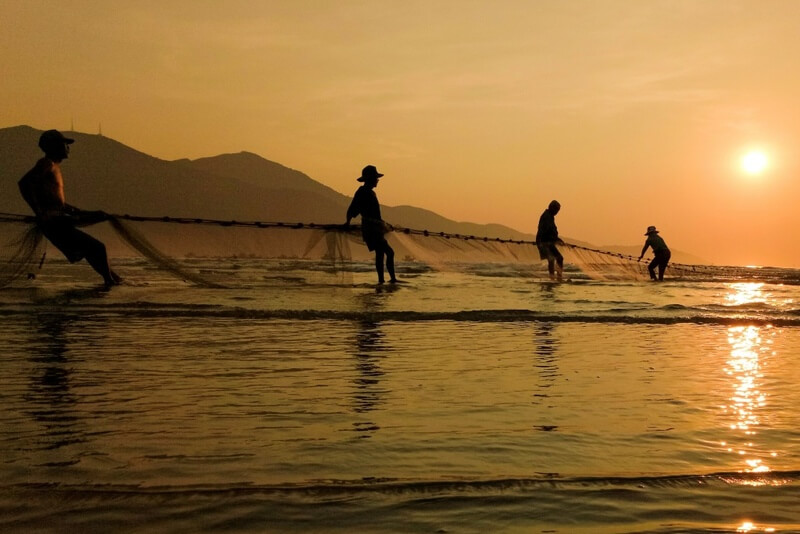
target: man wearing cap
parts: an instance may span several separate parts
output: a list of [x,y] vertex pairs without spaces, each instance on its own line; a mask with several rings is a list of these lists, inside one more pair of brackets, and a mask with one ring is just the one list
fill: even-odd
[[379,173],[374,165],[367,165],[362,171],[361,176],[356,180],[363,183],[356,192],[346,214],[347,219],[345,226],[349,225],[351,219],[359,215],[361,216],[362,237],[369,250],[375,252],[375,265],[378,276],[378,280],[380,284],[384,283],[384,256],[391,283],[397,283],[394,267],[394,252],[385,238],[385,233],[391,230],[390,226],[381,219],[380,206],[374,189],[378,184],[378,179],[384,175]]
[[60,164],[63,160],[68,158],[70,145],[75,141],[66,137],[58,130],[47,130],[40,136],[39,146],[45,154],[18,182],[21,194],[35,213],[38,225],[47,239],[67,257],[71,264],[84,259],[102,276],[107,287],[121,283],[121,279],[109,266],[105,244],[76,228],[77,225],[93,224],[107,219],[107,215],[100,211],[83,211],[65,203],[64,187]]
[[[651,247],[654,254],[654,258],[647,267],[652,281],[663,281],[664,273],[671,257],[671,252],[663,239],[658,235],[659,233],[655,226],[649,226],[645,234],[647,238],[638,260],[641,260],[648,248]],[[658,267],[658,277],[656,279],[655,268]]]
[[548,270],[551,281],[557,278],[558,282],[563,280],[563,257],[555,245],[565,243],[559,238],[557,227],[555,223],[555,217],[560,210],[560,203],[554,199],[542,214],[539,220],[536,238],[537,247],[539,250],[540,258],[548,260]]

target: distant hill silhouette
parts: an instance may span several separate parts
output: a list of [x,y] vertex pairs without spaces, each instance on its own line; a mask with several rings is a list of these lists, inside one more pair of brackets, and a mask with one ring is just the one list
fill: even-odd
[[[220,219],[327,223],[343,223],[352,192],[344,195],[312,179],[305,174],[247,152],[189,160],[167,161],[147,155],[104,136],[72,132],[64,133],[76,139],[69,160],[63,164],[67,198],[71,204],[87,209],[102,209],[108,212],[149,216],[198,217]],[[0,129],[0,212],[30,213],[17,190],[17,181],[42,155],[36,144],[41,131],[27,126]],[[382,206],[384,218],[400,226],[517,239],[532,239],[532,236],[501,225],[484,225],[454,222],[422,208]],[[358,184],[354,181],[353,192]]]
[[[75,132],[66,133],[76,139],[69,159],[63,166],[66,179],[66,192],[69,203],[88,209],[102,209],[109,212],[151,216],[200,217],[225,219],[310,221],[312,216],[322,222],[342,221],[344,197],[319,184],[318,191],[296,186],[300,181],[291,176],[267,176],[263,187],[247,179],[238,177],[238,170],[246,163],[232,164],[233,170],[228,174],[218,168],[216,173],[202,168],[209,162],[166,161],[142,153],[106,137]],[[41,155],[36,143],[40,132],[25,126],[0,130],[0,210],[27,213],[29,209],[20,198],[16,183]],[[265,167],[278,165],[262,159]],[[252,159],[247,154],[241,159]]]
[[[76,140],[64,168],[67,202],[85,209],[101,209],[111,213],[152,216],[195,217],[226,220],[318,223],[343,223],[352,192],[342,194],[300,172],[248,152],[221,155],[193,160],[185,159],[167,161],[143,153],[107,137],[77,132],[63,132]],[[17,181],[42,155],[37,145],[41,131],[28,126],[0,128],[0,212],[28,214],[30,210],[19,194]],[[428,210],[410,206],[382,206],[383,217],[394,225],[443,232],[521,240],[534,240],[536,236],[497,224],[481,224],[453,221]],[[196,232],[186,231],[187,237]]]
[[242,152],[235,154],[225,154],[193,160],[183,160],[186,164],[199,171],[211,173],[224,177],[232,177],[252,185],[274,189],[288,189],[309,192],[345,201],[350,201],[347,197],[324,185],[312,179],[303,173],[265,159],[255,154],[248,152]]

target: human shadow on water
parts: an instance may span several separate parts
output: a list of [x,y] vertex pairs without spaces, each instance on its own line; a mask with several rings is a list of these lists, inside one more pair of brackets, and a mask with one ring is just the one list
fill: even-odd
[[534,404],[544,404],[551,395],[550,389],[554,386],[559,376],[558,357],[559,344],[558,337],[553,335],[557,325],[552,322],[540,322],[535,324],[534,337],[535,365],[539,379],[534,390]]
[[[385,373],[381,367],[380,362],[386,352],[392,350],[385,340],[385,334],[382,330],[380,321],[370,316],[379,311],[383,304],[383,300],[379,294],[368,294],[362,296],[362,308],[365,312],[364,316],[357,324],[353,354],[356,369],[358,373],[353,380],[354,388],[352,396],[352,410],[358,414],[366,414],[375,410],[383,401],[383,396],[387,390],[380,384]],[[354,423],[354,430],[362,434],[358,437],[371,437],[380,427],[375,422],[371,421],[358,421]]]
[[[552,368],[557,371],[556,360],[555,356],[558,349],[558,340],[552,335],[557,325],[552,322],[547,321],[536,323],[534,332],[535,352],[537,355],[537,367]],[[556,286],[548,283],[541,286],[541,296],[542,300],[555,302],[556,298]]]
[[107,298],[111,292],[109,288],[103,285],[89,287],[76,288],[54,291],[37,291],[32,294],[32,300],[38,305],[47,305],[62,306],[78,302]]
[[[40,450],[56,450],[86,441],[85,429],[81,428],[83,422],[76,409],[79,400],[71,385],[72,367],[67,355],[69,348],[67,331],[72,318],[61,313],[37,315],[31,327],[35,335],[29,343],[31,353],[28,360],[31,364],[32,374],[28,392],[25,397],[29,415],[42,426],[43,432],[37,436]],[[46,458],[43,465],[48,466],[70,465],[79,462],[76,458],[55,458]]]

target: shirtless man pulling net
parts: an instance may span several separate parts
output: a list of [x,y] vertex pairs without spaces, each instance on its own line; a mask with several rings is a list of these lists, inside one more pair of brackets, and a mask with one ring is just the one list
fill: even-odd
[[58,130],[48,130],[41,135],[38,144],[45,154],[18,182],[21,194],[34,212],[38,227],[47,239],[72,263],[85,259],[103,279],[107,287],[119,284],[122,279],[110,268],[105,245],[93,237],[78,229],[77,226],[92,224],[107,220],[108,215],[101,211],[84,211],[67,204],[65,200],[63,179],[60,167],[61,162],[68,158],[70,145],[75,141],[66,137]]

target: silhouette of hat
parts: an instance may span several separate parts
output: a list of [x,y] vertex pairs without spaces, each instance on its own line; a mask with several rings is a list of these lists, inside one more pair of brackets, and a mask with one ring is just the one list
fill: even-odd
[[39,139],[38,146],[45,151],[49,148],[61,144],[70,144],[74,143],[74,139],[65,137],[60,131],[53,129],[42,133]]
[[385,175],[379,173],[374,165],[368,165],[363,168],[362,172],[361,177],[357,178],[357,181],[364,182],[368,179],[373,178],[379,178]]
[[644,235],[648,236],[649,235],[652,233],[659,233],[655,226],[649,226],[647,229],[646,233]]

